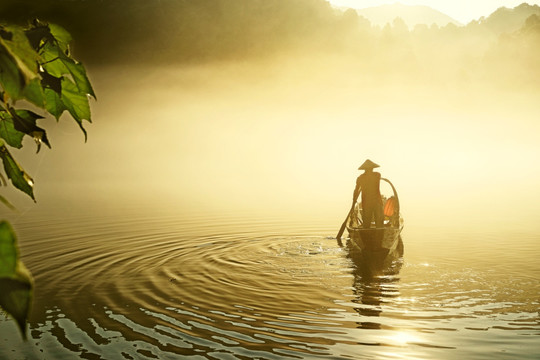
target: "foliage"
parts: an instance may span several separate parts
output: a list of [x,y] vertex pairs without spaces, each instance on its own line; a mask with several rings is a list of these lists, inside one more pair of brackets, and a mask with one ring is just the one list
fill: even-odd
[[[1,221],[0,226],[0,288],[2,291],[0,294],[0,307],[13,316],[16,320],[22,331],[25,327],[25,321],[29,313],[32,296],[32,288],[33,282],[30,273],[19,259],[16,236],[11,227],[6,221]],[[24,330],[22,335],[25,336]]]
[[[17,26],[0,25],[0,157],[6,177],[10,180],[13,186],[29,196],[35,201],[33,180],[15,159],[9,148],[19,149],[23,147],[23,141],[26,135],[35,141],[39,152],[42,144],[51,147],[46,131],[36,123],[45,117],[36,112],[52,115],[58,120],[66,110],[78,124],[86,137],[83,121],[91,121],[89,97],[95,95],[83,65],[71,57],[69,45],[72,39],[69,33],[58,25],[42,23],[37,20],[25,28]],[[0,307],[15,318],[24,335],[32,294],[32,280],[29,272],[20,261],[14,232],[8,222],[1,222],[0,228]],[[12,206],[6,198],[0,195],[0,201],[12,209]],[[6,185],[3,175],[0,176]],[[22,105],[28,105],[26,110]]]

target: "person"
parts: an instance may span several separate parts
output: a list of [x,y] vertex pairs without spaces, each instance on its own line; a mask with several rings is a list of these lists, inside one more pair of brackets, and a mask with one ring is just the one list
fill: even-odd
[[353,204],[357,201],[360,191],[362,194],[361,200],[362,204],[362,220],[364,228],[369,228],[373,219],[377,228],[382,227],[384,218],[383,213],[383,204],[380,192],[380,187],[381,173],[376,172],[372,170],[380,166],[368,159],[358,168],[365,171],[357,178],[356,185],[353,195]]

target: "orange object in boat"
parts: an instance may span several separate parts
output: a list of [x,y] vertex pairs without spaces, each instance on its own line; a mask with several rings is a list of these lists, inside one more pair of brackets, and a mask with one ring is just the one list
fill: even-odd
[[390,217],[394,215],[396,209],[397,201],[396,203],[396,198],[393,196],[392,196],[385,203],[383,211],[385,216]]

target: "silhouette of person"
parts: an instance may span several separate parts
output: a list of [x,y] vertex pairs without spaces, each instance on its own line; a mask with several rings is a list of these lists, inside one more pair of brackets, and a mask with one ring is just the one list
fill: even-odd
[[358,168],[365,171],[357,178],[356,185],[353,195],[353,202],[356,202],[361,191],[362,195],[361,199],[362,205],[362,220],[364,228],[369,228],[371,225],[372,219],[374,219],[376,227],[382,227],[384,218],[383,213],[383,204],[380,192],[380,186],[381,174],[372,170],[380,166],[368,159]]

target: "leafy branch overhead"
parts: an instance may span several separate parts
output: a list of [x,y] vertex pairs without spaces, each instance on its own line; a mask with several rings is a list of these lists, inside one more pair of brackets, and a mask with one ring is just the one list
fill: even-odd
[[15,186],[33,198],[33,182],[11,155],[6,146],[21,148],[24,137],[28,136],[35,140],[38,153],[42,144],[51,147],[45,130],[37,125],[37,121],[44,117],[32,111],[16,108],[20,100],[25,100],[53,116],[58,120],[66,110],[77,123],[86,137],[83,121],[91,121],[89,97],[96,97],[83,65],[71,57],[69,46],[72,39],[69,33],[59,26],[36,21],[26,28],[15,26],[0,25],[0,154],[6,174]]
[[[85,67],[70,56],[69,45],[71,37],[67,31],[56,25],[35,21],[27,30],[14,26],[0,26],[0,65],[3,71],[0,75],[0,84],[3,89],[4,102],[25,99],[50,113],[57,119],[67,110],[85,132],[82,124],[83,120],[91,121],[88,95],[95,98],[95,93],[86,74]],[[26,135],[33,136],[33,132],[25,132]]]
[[[9,148],[22,149],[25,136],[32,138],[37,144],[37,153],[41,148],[42,144],[51,147],[46,130],[38,125],[38,121],[49,114],[58,120],[66,110],[78,124],[86,137],[83,121],[91,122],[89,97],[96,98],[83,65],[72,58],[69,49],[71,37],[67,31],[56,25],[35,21],[26,28],[0,24],[0,158],[3,164],[4,173],[14,186],[35,200],[33,191],[34,181],[14,158]],[[15,234],[7,222],[1,221],[0,229],[0,307],[14,318],[25,337],[25,330],[32,297],[33,284],[31,275],[20,260]],[[0,195],[0,202],[9,208],[14,208],[4,196]],[[0,185],[8,185],[4,176],[0,171]]]

